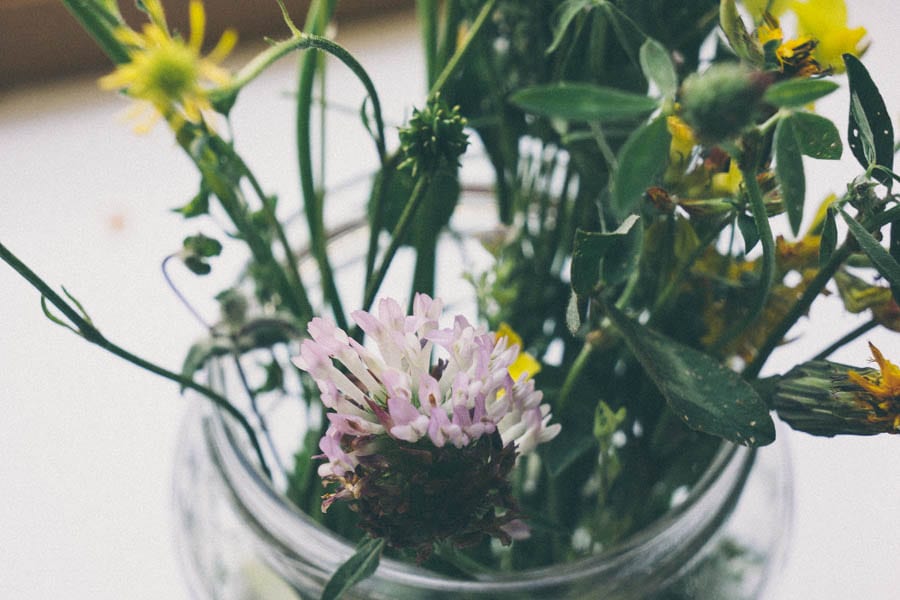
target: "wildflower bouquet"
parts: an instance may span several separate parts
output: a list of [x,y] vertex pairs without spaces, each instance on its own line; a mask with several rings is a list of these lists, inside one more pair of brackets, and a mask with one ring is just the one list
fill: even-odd
[[[358,551],[331,579],[324,596],[335,597],[373,571],[383,551],[452,574],[541,567],[577,558],[627,538],[671,508],[676,490],[690,488],[723,441],[757,447],[775,441],[772,410],[795,428],[820,436],[900,432],[900,368],[873,345],[877,370],[827,362],[832,351],[878,326],[900,332],[900,207],[892,193],[894,131],[877,86],[860,59],[867,45],[864,28],[849,28],[842,0],[650,2],[583,0],[524,3],[503,0],[418,1],[429,88],[393,142],[382,117],[377,88],[358,58],[326,36],[336,1],[314,0],[301,30],[282,3],[286,34],[233,73],[220,64],[237,40],[230,30],[204,55],[205,10],[198,0],[189,1],[190,31],[173,32],[159,0],[138,0],[147,22],[137,30],[124,23],[115,0],[62,0],[117,65],[100,83],[135,101],[139,130],[163,121],[199,173],[197,195],[177,210],[186,220],[226,222],[221,235],[245,244],[248,264],[240,281],[218,294],[222,317],[190,351],[178,373],[151,363],[110,341],[68,291],[60,295],[2,244],[0,256],[40,292],[46,316],[96,345],[209,398],[243,434],[265,478],[286,481],[284,493],[301,509],[358,544]],[[329,194],[315,184],[312,117],[323,52],[356,75],[368,94],[359,114],[380,167],[372,178],[364,221],[369,231],[359,298],[347,298],[323,218]],[[239,154],[227,121],[244,88],[277,60],[298,53],[297,149],[307,235],[294,240],[274,197]],[[487,264],[465,274],[470,312],[452,314],[435,292],[444,285],[437,258],[466,188],[459,162],[477,141],[493,171],[491,227],[480,236]],[[771,354],[818,298],[836,290],[848,313],[871,312],[871,321],[828,345],[809,363],[777,366],[778,375],[759,377]],[[803,157],[835,161],[847,153],[835,124],[814,112],[814,102],[840,88],[847,94],[850,125],[845,142],[862,169],[840,197],[828,197],[813,213],[806,205]],[[286,394],[308,418],[308,432],[293,442],[294,464],[286,464],[259,405]],[[200,277],[210,272],[222,241],[198,233],[173,255]],[[403,289],[384,284],[400,252],[415,257]],[[209,376],[211,365],[228,363],[240,379],[238,391],[223,389]],[[791,234],[775,237],[770,222],[786,221]]]

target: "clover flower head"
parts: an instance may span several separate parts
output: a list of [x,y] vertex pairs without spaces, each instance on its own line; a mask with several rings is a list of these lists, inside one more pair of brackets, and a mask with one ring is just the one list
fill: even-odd
[[[530,376],[538,369],[535,359],[523,360],[518,344],[509,344],[511,335],[495,335],[457,315],[449,328],[441,328],[442,301],[418,293],[410,316],[392,299],[381,299],[375,312],[357,311],[351,316],[375,347],[363,346],[326,318],[314,318],[307,327],[311,337],[303,342],[294,363],[316,380],[330,425],[320,443],[324,463],[318,469],[324,483],[337,489],[323,498],[323,511],[337,500],[347,500],[360,515],[362,528],[372,535],[385,538],[392,546],[417,548],[423,556],[429,553],[433,542],[448,539],[462,546],[488,533],[508,543],[512,530],[520,529],[507,478],[518,456],[533,451],[536,446],[555,437],[561,426],[549,423],[552,414]],[[510,368],[519,373],[514,380]]]
[[115,34],[118,40],[127,47],[130,61],[118,66],[114,72],[99,79],[100,86],[105,89],[119,89],[138,101],[133,116],[138,119],[150,112],[149,117],[138,123],[136,130],[143,132],[149,130],[160,116],[166,119],[174,130],[178,131],[185,122],[198,123],[203,119],[202,112],[212,109],[208,94],[209,85],[226,85],[230,80],[230,74],[218,65],[236,44],[237,36],[233,30],[227,30],[212,51],[206,57],[200,55],[205,31],[206,17],[201,0],[191,0],[189,7],[190,23],[190,35],[187,41],[169,32],[160,0],[144,0],[144,6],[150,20],[139,33],[127,27],[119,28]]

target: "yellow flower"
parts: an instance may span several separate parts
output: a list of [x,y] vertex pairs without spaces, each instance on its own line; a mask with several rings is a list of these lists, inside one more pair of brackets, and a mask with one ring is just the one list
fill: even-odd
[[880,375],[864,375],[852,370],[848,372],[848,378],[878,399],[886,401],[895,400],[900,400],[900,367],[887,360],[876,346],[870,342],[869,345],[872,355],[880,370]]
[[718,196],[735,196],[738,192],[743,181],[741,172],[738,166],[737,161],[731,160],[727,171],[713,174],[711,180],[711,194]]
[[850,369],[847,374],[849,380],[860,387],[872,397],[872,407],[876,410],[876,414],[868,416],[871,422],[888,422],[895,432],[900,431],[900,367],[885,359],[881,352],[870,341],[869,346],[873,357],[878,365],[880,373],[873,373],[861,374]]
[[528,377],[534,377],[541,369],[540,363],[533,356],[526,352],[522,352],[523,342],[520,336],[506,323],[501,323],[495,334],[495,339],[506,338],[508,346],[518,346],[520,351],[516,359],[509,367],[509,373],[513,380],[518,380],[521,374],[527,373]]
[[844,66],[841,54],[850,53],[859,56],[865,51],[867,44],[861,43],[867,31],[862,27],[848,28],[847,23],[848,18],[845,0],[810,0],[806,2],[791,1],[791,8],[797,17],[800,33],[814,38],[817,42],[813,55],[824,67],[832,69],[836,72],[843,72]]
[[114,72],[100,79],[100,86],[105,89],[120,89],[139,102],[134,116],[138,117],[150,108],[151,116],[135,128],[140,131],[147,131],[160,115],[165,118],[173,129],[178,130],[185,121],[198,123],[203,119],[202,112],[211,109],[206,86],[227,84],[230,80],[229,73],[217,65],[236,44],[237,35],[233,30],[226,30],[213,50],[204,58],[200,53],[205,31],[206,17],[201,0],[191,0],[189,9],[190,21],[190,36],[186,43],[179,35],[173,36],[169,33],[162,6],[158,0],[143,0],[151,22],[145,24],[141,34],[129,28],[121,28],[116,33],[117,40],[127,46],[130,62],[118,66]]

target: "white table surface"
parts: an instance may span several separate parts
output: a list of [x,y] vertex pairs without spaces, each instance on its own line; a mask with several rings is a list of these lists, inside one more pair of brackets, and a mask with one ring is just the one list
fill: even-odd
[[[173,385],[123,363],[44,319],[36,293],[4,265],[0,269],[0,599],[177,599],[187,597],[173,550],[170,481],[179,423],[186,406]],[[167,289],[160,274],[159,261],[197,228],[165,210],[185,203],[196,190],[197,177],[162,125],[141,139],[119,118],[127,104],[97,88],[93,77],[0,92],[0,239],[55,286],[64,285],[80,299],[107,337],[146,357],[177,370],[188,344],[203,332]],[[900,598],[900,440],[889,436],[825,440],[791,432],[777,442],[791,445],[796,489],[796,508],[792,542],[781,577],[768,595],[772,599]],[[278,190],[284,206],[299,206],[291,131],[294,64],[288,59],[243,93],[234,112],[239,146],[269,190]],[[424,79],[413,20],[395,17],[339,31],[339,40],[361,56],[386,104],[388,120],[396,124],[409,110],[408,99],[422,100]],[[889,1],[851,4],[853,18],[866,23],[875,42],[866,59],[882,89],[892,116],[900,109],[900,70],[891,69],[899,50],[897,19]],[[335,117],[330,130],[335,147],[328,161],[330,181],[337,182],[364,172],[374,163],[370,146],[348,141],[360,133],[352,117]],[[826,310],[813,314],[815,326],[804,326],[805,335],[785,351],[802,358],[854,326],[855,321]],[[847,152],[842,165],[806,163],[823,180],[810,185],[810,198],[841,188],[843,181],[857,172]],[[328,87],[351,106],[357,106],[363,92],[338,66],[329,70]],[[898,335],[880,331],[867,336],[896,360],[900,359]],[[862,364],[867,353],[861,341],[835,355],[834,359]],[[182,278],[187,291],[200,299],[217,285]],[[843,113],[846,91],[820,108]]]

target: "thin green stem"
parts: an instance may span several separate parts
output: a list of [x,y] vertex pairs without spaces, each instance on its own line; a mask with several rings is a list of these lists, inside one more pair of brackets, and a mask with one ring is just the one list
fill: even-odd
[[179,134],[178,141],[194,162],[212,191],[248,246],[255,260],[262,265],[271,265],[277,287],[288,307],[299,320],[306,321],[312,317],[313,311],[303,287],[292,285],[285,271],[273,255],[271,246],[263,239],[250,221],[245,204],[240,195],[240,188],[238,182],[228,180],[221,174],[220,158],[230,158],[232,152],[220,138],[213,137],[209,138],[209,144],[198,149],[193,147],[192,141]]
[[277,217],[275,210],[256,177],[240,156],[230,149],[230,157],[240,165],[241,169],[261,203],[267,220],[274,231],[284,254],[287,267],[286,271],[288,278],[300,297],[303,304],[309,306],[310,304],[306,290],[301,278],[297,258],[291,246],[281,222]]
[[195,319],[207,330],[213,329],[200,314],[194,306],[190,303],[171,278],[168,272],[168,264],[172,259],[177,257],[177,254],[170,254],[164,258],[161,264],[161,269],[164,279],[171,290],[182,304]]
[[391,241],[383,256],[379,267],[367,283],[363,306],[363,310],[367,310],[372,304],[396,252],[403,241],[413,221],[414,216],[425,197],[428,188],[430,184],[430,177],[426,175],[420,176],[391,236]]
[[[324,223],[324,198],[318,194],[315,187],[312,162],[312,136],[311,117],[313,98],[313,90],[318,63],[318,56],[313,53],[305,53],[300,59],[297,94],[296,113],[296,146],[301,190],[305,207],[304,211],[310,235],[310,248],[319,270],[324,298],[327,304],[331,306],[336,324],[343,329],[347,329],[347,322],[328,256],[327,247],[327,239]],[[334,8],[334,2],[325,2],[318,0],[310,6],[306,25],[307,33],[314,34],[323,32]]]
[[768,300],[775,276],[776,260],[776,247],[761,191],[756,178],[756,167],[757,161],[755,151],[751,157],[746,150],[739,156],[732,156],[738,162],[749,201],[751,211],[759,236],[763,254],[761,260],[762,264],[755,296],[745,316],[731,327],[717,340],[712,349],[713,353],[720,350],[739,335],[760,316]]
[[429,97],[433,97],[439,94],[462,61],[471,46],[473,41],[481,30],[494,8],[497,0],[488,0],[483,6],[461,44],[447,63],[429,91]]
[[567,373],[564,381],[561,387],[559,395],[557,410],[562,411],[572,393],[574,387],[595,349],[596,345],[586,341]]
[[416,0],[416,12],[419,23],[425,59],[427,83],[429,87],[434,83],[437,76],[438,62],[437,64],[438,42],[437,36],[438,28],[438,12],[439,2],[435,0]]
[[120,15],[112,12],[100,2],[79,0],[61,0],[63,4],[95,41],[103,51],[114,63],[119,64],[130,62],[130,57],[125,47],[115,36],[116,29],[126,26]]
[[684,283],[684,278],[695,263],[706,251],[710,245],[717,238],[728,223],[731,217],[724,218],[703,237],[698,245],[678,267],[676,273],[671,277],[663,290],[657,297],[651,310],[651,316],[647,326],[652,327],[664,317],[667,311],[664,310],[670,299],[679,286]]
[[842,347],[868,332],[879,325],[878,320],[872,319],[854,329],[843,336],[812,358],[811,361],[823,360]]
[[10,266],[36,289],[71,321],[80,336],[89,342],[147,371],[179,384],[183,388],[191,389],[205,396],[237,421],[248,437],[258,458],[262,470],[270,480],[271,475],[255,432],[245,417],[228,399],[209,388],[200,384],[189,378],[164,368],[136,355],[107,339],[98,329],[48,285],[44,280],[20,260],[4,245],[0,242],[0,258]]
[[[769,334],[752,361],[742,374],[748,379],[755,378],[759,373],[771,354],[798,319],[807,313],[814,300],[821,292],[837,271],[850,257],[856,246],[847,241],[831,255],[828,261],[817,273],[807,286],[801,296],[779,323]],[[879,228],[900,216],[900,205],[887,211],[874,215],[870,222],[866,224],[867,229],[872,230]]]
[[347,66],[363,85],[372,103],[372,108],[377,128],[376,145],[379,156],[382,163],[386,154],[384,135],[384,125],[379,97],[371,80],[364,68],[348,51],[338,44],[326,38],[306,33],[301,33],[274,44],[259,54],[242,68],[227,85],[212,90],[209,95],[211,101],[215,104],[234,98],[241,89],[263,73],[271,65],[294,51],[312,48],[321,50],[335,57]]
[[391,180],[396,173],[396,167],[401,161],[403,154],[396,152],[387,157],[381,169],[376,175],[369,201],[369,239],[366,260],[365,282],[371,281],[374,271],[378,245],[378,238],[381,232],[384,216],[384,199]]

